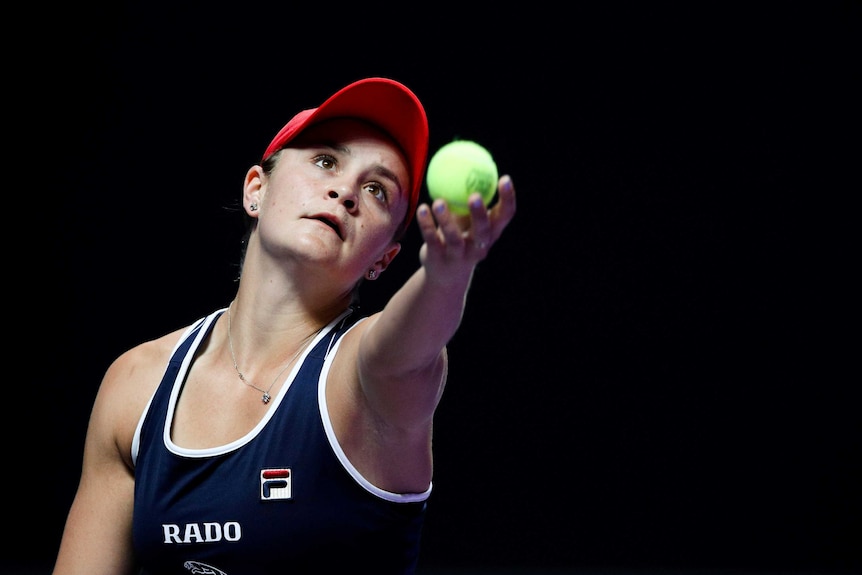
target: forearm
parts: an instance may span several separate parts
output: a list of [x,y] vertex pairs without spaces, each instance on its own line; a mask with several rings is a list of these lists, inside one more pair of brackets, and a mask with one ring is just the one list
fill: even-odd
[[375,353],[377,361],[383,361],[392,368],[407,371],[425,368],[436,360],[445,346],[457,331],[463,317],[468,292],[472,277],[472,267],[457,278],[448,277],[446,282],[433,281],[424,265],[417,270],[389,301],[374,326]]
[[461,324],[469,291],[476,265],[483,260],[494,243],[515,213],[514,189],[509,176],[502,176],[499,182],[500,202],[487,212],[478,194],[473,194],[469,217],[454,216],[439,199],[430,209],[427,205],[420,206],[416,217],[425,243],[420,250],[421,266],[392,298],[381,314],[371,331],[373,335],[362,355],[383,361],[402,373],[430,368],[441,357],[441,353]]

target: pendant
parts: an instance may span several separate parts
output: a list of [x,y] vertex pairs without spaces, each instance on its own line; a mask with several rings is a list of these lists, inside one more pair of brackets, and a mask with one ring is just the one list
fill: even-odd
[[271,397],[269,393],[265,392],[264,393],[262,397],[262,401],[264,404],[268,404],[271,399]]

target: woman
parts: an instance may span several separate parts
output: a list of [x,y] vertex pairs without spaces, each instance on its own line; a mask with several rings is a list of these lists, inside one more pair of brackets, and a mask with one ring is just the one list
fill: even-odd
[[[81,481],[69,513],[54,574],[304,573],[348,569],[355,573],[413,573],[418,557],[420,533],[432,482],[432,421],[447,379],[447,344],[459,326],[473,272],[515,214],[515,194],[509,176],[499,178],[497,203],[488,210],[473,193],[469,217],[454,216],[443,201],[417,205],[428,152],[428,124],[422,104],[408,88],[387,78],[368,78],[345,87],[317,108],[300,112],[273,138],[260,163],[246,171],[241,201],[250,223],[237,293],[230,304],[189,326],[124,352],[107,370],[94,403],[85,444]],[[360,282],[378,279],[401,250],[399,240],[415,214],[423,240],[419,267],[379,312],[363,317],[354,303]]]

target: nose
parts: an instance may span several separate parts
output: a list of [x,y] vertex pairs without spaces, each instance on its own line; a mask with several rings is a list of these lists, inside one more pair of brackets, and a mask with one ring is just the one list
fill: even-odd
[[353,211],[356,207],[357,204],[355,191],[350,187],[346,185],[331,189],[330,190],[327,195],[332,199],[341,201],[348,212]]

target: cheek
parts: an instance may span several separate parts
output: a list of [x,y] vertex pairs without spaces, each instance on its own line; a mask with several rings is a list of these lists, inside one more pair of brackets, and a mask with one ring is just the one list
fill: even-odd
[[266,198],[270,210],[275,211],[279,211],[303,209],[312,199],[311,194],[309,190],[313,189],[309,183],[297,185],[295,181],[281,183],[278,187],[271,188]]
[[394,233],[394,229],[388,221],[385,225],[382,221],[372,223],[364,222],[359,224],[358,231],[361,238],[361,250],[376,259],[382,251],[386,249],[391,242]]

